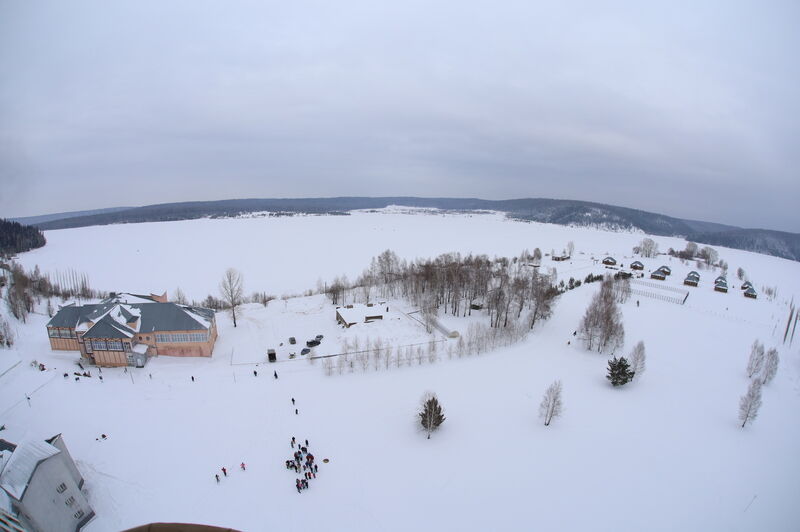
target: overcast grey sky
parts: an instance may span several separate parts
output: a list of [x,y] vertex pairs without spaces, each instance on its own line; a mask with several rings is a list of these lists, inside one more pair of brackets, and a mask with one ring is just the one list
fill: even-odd
[[75,1],[0,0],[0,216],[25,216],[61,211],[203,199],[361,195],[398,195],[502,198],[545,197],[598,201],[691,218],[800,232],[800,119],[800,1],[615,2],[323,1]]

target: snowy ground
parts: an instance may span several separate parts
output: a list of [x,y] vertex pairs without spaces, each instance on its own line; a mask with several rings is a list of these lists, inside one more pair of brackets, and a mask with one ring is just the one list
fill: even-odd
[[[798,530],[800,523],[796,494],[800,469],[800,370],[799,337],[791,349],[781,344],[789,299],[800,292],[800,263],[720,248],[721,258],[748,271],[756,287],[779,286],[776,300],[746,300],[735,287],[727,295],[712,292],[713,272],[701,271],[701,287],[691,289],[685,306],[639,297],[624,305],[627,353],[636,341],[645,340],[649,365],[641,381],[613,390],[604,378],[607,358],[567,344],[597,284],[583,286],[562,296],[553,318],[516,346],[477,356],[450,359],[442,352],[438,363],[324,376],[321,364],[282,356],[277,364],[263,363],[265,349],[296,335],[300,344],[319,333],[326,335],[316,354],[334,353],[344,339],[380,337],[401,344],[427,338],[423,330],[401,314],[401,303],[390,302],[396,318],[343,330],[334,322],[333,307],[318,296],[246,306],[235,330],[227,314],[219,314],[220,337],[212,359],[153,359],[144,370],[103,370],[104,379],[63,380],[62,372],[73,370],[74,353],[50,352],[41,314],[18,326],[18,346],[0,355],[23,360],[0,378],[0,437],[12,440],[62,433],[84,476],[97,516],[87,531],[117,530],[151,521],[192,521],[250,530]],[[371,256],[389,247],[408,259],[452,251],[516,256],[523,248],[561,249],[572,239],[577,249],[574,262],[555,263],[563,280],[605,270],[590,259],[610,254],[628,264],[632,247],[643,236],[504,221],[495,215],[472,216],[363,213],[348,217],[255,218],[114,226],[47,232],[48,246],[20,258],[29,267],[85,270],[98,289],[157,291],[179,286],[196,298],[213,291],[225,266],[241,268],[249,291],[298,292],[339,274],[358,275]],[[781,349],[781,368],[775,380],[764,389],[764,405],[755,423],[742,431],[737,424],[738,400],[748,386],[744,371],[750,344],[757,338]],[[299,496],[283,462],[291,456],[290,437],[308,438],[316,458],[329,458],[309,490]],[[417,430],[415,412],[422,393],[435,390],[446,410],[447,422],[429,441]],[[535,415],[544,388],[557,377],[563,381],[566,412],[551,427],[543,427]],[[668,263],[674,272],[663,285],[678,288],[690,266],[662,257],[643,261],[649,270]],[[214,241],[214,250],[185,265],[189,247],[202,250],[201,239]],[[73,252],[81,241],[91,241],[107,251],[96,255]],[[467,319],[444,316],[445,326],[465,331]],[[662,249],[685,246],[676,239],[655,237]],[[217,486],[213,477],[223,464],[233,472]],[[50,371],[38,372],[28,365],[33,358],[46,363]]]

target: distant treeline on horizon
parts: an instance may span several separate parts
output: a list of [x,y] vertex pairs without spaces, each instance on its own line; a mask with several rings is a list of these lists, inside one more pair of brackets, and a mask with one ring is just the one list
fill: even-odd
[[276,214],[312,214],[345,215],[354,210],[383,208],[392,205],[465,212],[481,210],[501,211],[513,219],[563,225],[592,226],[623,231],[640,231],[652,235],[682,237],[691,241],[740,249],[800,261],[800,234],[762,229],[747,229],[728,225],[683,219],[629,208],[583,201],[536,198],[504,200],[487,200],[471,198],[367,197],[337,197],[333,198],[244,199],[185,202],[86,211],[16,219],[35,226],[42,230],[50,230],[122,223],[134,223],[187,220],[207,217],[218,218],[233,217],[255,212],[268,212]]

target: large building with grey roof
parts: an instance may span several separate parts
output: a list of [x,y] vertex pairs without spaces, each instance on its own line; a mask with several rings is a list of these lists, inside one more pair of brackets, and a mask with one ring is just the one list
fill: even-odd
[[217,335],[214,311],[210,309],[179,304],[167,301],[166,294],[160,296],[152,295],[148,296],[123,293],[112,293],[109,297],[95,304],[62,306],[47,325],[51,349],[79,351],[82,357],[101,367],[124,366],[143,366],[150,356],[211,356]]

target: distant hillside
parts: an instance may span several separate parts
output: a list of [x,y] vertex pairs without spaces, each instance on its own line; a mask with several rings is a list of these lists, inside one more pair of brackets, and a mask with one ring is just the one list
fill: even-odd
[[115,212],[131,209],[133,207],[118,207],[114,208],[110,208],[78,211],[74,211],[58,213],[43,215],[23,217],[11,218],[8,220],[18,222],[27,225],[32,225],[41,224],[46,222],[82,216]]
[[682,219],[635,209],[583,201],[534,198],[503,200],[487,200],[472,198],[361,197],[244,199],[159,204],[132,208],[110,209],[95,213],[69,213],[69,217],[47,220],[35,223],[40,229],[47,230],[111,224],[183,220],[207,217],[230,217],[252,212],[265,211],[279,213],[342,214],[357,209],[377,209],[392,205],[461,211],[484,210],[500,211],[515,219],[564,225],[591,226],[624,231],[641,231],[655,235],[684,237],[700,243],[722,245],[800,261],[800,235],[770,230],[748,229],[709,222]]
[[22,252],[41,247],[46,244],[46,239],[40,230],[36,227],[21,224],[16,222],[0,219],[0,255],[11,255]]

